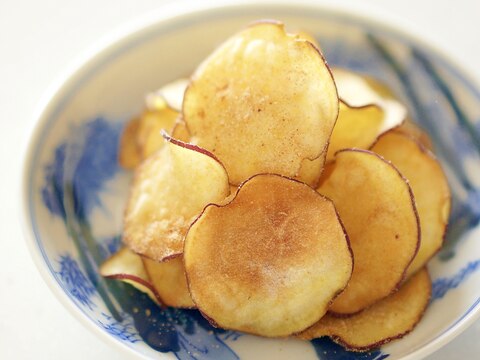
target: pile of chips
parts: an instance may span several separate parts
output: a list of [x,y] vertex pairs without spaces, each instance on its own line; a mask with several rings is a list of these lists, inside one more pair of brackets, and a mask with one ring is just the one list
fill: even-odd
[[103,276],[129,282],[161,305],[184,308],[196,308],[215,326],[268,337],[294,337],[308,339],[327,336],[351,350],[366,351],[409,333],[422,317],[430,298],[431,282],[425,266],[442,245],[450,209],[450,192],[444,173],[433,154],[429,136],[408,120],[405,108],[386,87],[374,80],[343,69],[329,69],[313,37],[303,33],[289,35],[280,22],[257,22],[229,38],[202,63],[188,80],[178,80],[147,96],[145,112],[126,126],[121,143],[119,160],[122,166],[135,172],[124,220],[124,248],[105,262],[99,270]]

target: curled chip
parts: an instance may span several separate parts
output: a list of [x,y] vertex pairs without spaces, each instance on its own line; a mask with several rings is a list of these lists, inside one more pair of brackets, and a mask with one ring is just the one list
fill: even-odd
[[433,143],[429,135],[420,127],[411,120],[407,118],[405,122],[401,125],[393,129],[398,133],[402,133],[408,136],[421,144],[422,146],[431,151],[433,150]]
[[411,331],[421,319],[429,302],[431,291],[431,282],[427,270],[423,269],[402,286],[399,291],[382,300],[358,314],[348,317],[339,318],[328,314],[315,325],[297,336],[302,339],[309,340],[327,335],[350,351],[369,351],[391,341],[402,337]]
[[161,134],[162,130],[170,131],[173,127],[174,123],[178,116],[178,112],[170,108],[162,98],[157,99],[156,107],[145,111],[141,117],[137,137],[137,141],[140,151],[142,159],[145,159],[163,146],[165,142]]
[[182,118],[178,118],[174,125],[173,129],[172,130],[172,138],[179,140],[186,143],[193,143],[190,134],[186,125]]
[[285,336],[301,331],[318,321],[325,313],[332,299],[346,286],[352,272],[352,256],[347,239],[332,202],[317,193],[306,184],[277,175],[256,175],[243,183],[232,201],[224,206],[209,205],[189,230],[185,240],[184,257],[187,279],[192,299],[202,313],[217,326],[270,337]]
[[193,221],[207,204],[221,201],[229,195],[229,183],[227,174],[221,163],[209,152],[194,145],[184,143],[173,139],[164,134],[166,145],[143,162],[136,170],[135,176],[125,214],[123,240],[133,251],[157,261],[178,255],[183,252],[183,240],[186,232]]
[[407,115],[407,109],[398,100],[394,98],[390,90],[382,84],[374,79],[365,77],[345,69],[339,68],[332,69],[340,100],[351,107],[363,107],[369,105],[376,105],[383,110],[384,114],[382,125],[379,129],[378,135],[403,123]]
[[328,197],[333,201],[349,237],[354,257],[354,268],[352,277],[347,287],[333,303],[329,310],[337,314],[353,314],[371,305],[396,290],[404,278],[406,270],[415,256],[419,245],[420,231],[413,195],[407,182],[396,168],[379,156],[367,150],[347,149],[337,153],[334,162],[327,167],[318,192]]
[[338,114],[338,99],[335,85],[331,73],[318,49],[308,41],[286,33],[281,23],[264,23],[256,23],[233,36],[222,45],[196,70],[186,91],[183,106],[183,116],[192,137],[196,138],[198,145],[212,152],[224,163],[232,184],[238,184],[257,173],[276,173],[291,177],[297,176],[303,159],[318,159],[324,152]]
[[162,98],[170,108],[178,112],[181,112],[182,108],[184,94],[187,87],[189,83],[189,79],[181,78],[167,84],[158,90],[154,93],[147,96],[147,106],[152,103],[151,101],[153,100],[153,104],[155,104],[156,98]]
[[368,149],[374,143],[381,131],[384,117],[384,113],[382,109],[376,105],[368,105],[361,107],[351,107],[340,101],[339,115],[331,136],[327,156],[327,161],[332,160],[339,149],[352,148]]
[[408,180],[414,194],[421,225],[421,240],[418,252],[407,273],[408,276],[422,268],[431,257],[441,248],[450,212],[450,192],[447,180],[440,165],[431,152],[426,149],[419,143],[403,133],[392,130],[381,136],[371,150],[377,153],[393,163]]
[[119,155],[118,159],[119,163],[123,168],[128,169],[134,169],[141,161],[141,151],[138,145],[137,140],[137,136],[140,123],[140,118],[134,118],[127,123],[124,128],[120,142],[119,151]]
[[302,30],[301,30],[297,32],[298,36],[303,39],[308,41],[314,45],[317,49],[321,50],[320,44],[318,42],[314,35],[309,32]]
[[314,188],[317,187],[324,167],[326,151],[322,156],[318,158],[313,160],[305,159],[302,161],[301,166],[299,171],[294,178],[300,181],[304,182]]
[[150,279],[144,267],[141,256],[133,252],[127,248],[122,248],[105,261],[100,267],[99,271],[100,275],[106,278],[120,280],[131,285],[140,291],[147,294],[152,300],[158,304],[162,303],[161,299],[150,280]]
[[188,290],[183,262],[183,257],[179,256],[174,258],[159,262],[144,258],[144,265],[153,286],[160,297],[163,304],[174,307],[181,308],[194,308],[195,306],[191,299],[190,294]]

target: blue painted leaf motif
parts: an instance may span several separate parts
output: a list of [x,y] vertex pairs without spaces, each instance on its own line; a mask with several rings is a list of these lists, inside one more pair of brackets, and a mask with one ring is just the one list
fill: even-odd
[[197,310],[186,310],[171,308],[159,308],[148,296],[125,284],[123,293],[116,298],[121,304],[122,308],[131,316],[141,338],[150,346],[159,352],[172,352],[180,359],[210,359],[214,358],[229,359],[238,359],[237,355],[231,350],[222,337],[227,334],[232,341],[240,336],[236,333],[212,327]]
[[100,205],[99,194],[107,180],[111,179],[118,170],[117,160],[118,144],[122,128],[121,124],[109,121],[100,117],[71,131],[74,135],[70,142],[61,144],[56,148],[53,162],[45,168],[45,184],[42,190],[42,199],[45,205],[50,211],[54,215],[66,218],[66,212],[64,202],[65,190],[65,184],[72,183],[74,213],[81,220],[85,220],[92,208]]
[[471,275],[476,271],[480,270],[480,259],[470,262],[451,277],[442,277],[435,280],[432,284],[432,289],[431,302],[443,298],[449,291],[458,287],[462,283]]
[[379,350],[373,350],[373,351],[364,353],[352,352],[346,350],[341,346],[335,343],[327,337],[322,337],[311,341],[312,345],[313,345],[319,359],[322,360],[380,360],[389,357],[389,355],[383,353]]
[[101,313],[105,320],[96,320],[107,332],[123,341],[134,343],[142,341],[137,332],[130,317],[126,314],[122,314],[122,318],[124,319],[121,323],[117,321],[111,316],[107,314]]
[[91,299],[91,297],[95,294],[96,290],[91,282],[84,274],[75,260],[68,254],[60,256],[59,262],[60,270],[58,274],[65,287],[69,293],[83,305],[87,306],[88,308],[92,309],[95,305]]

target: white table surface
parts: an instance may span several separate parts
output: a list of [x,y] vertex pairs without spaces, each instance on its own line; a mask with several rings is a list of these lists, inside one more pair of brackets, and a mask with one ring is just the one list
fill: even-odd
[[[131,19],[164,5],[172,0],[76,0],[1,0],[0,8],[0,157],[3,170],[0,179],[0,271],[5,281],[0,288],[0,359],[126,359],[130,357],[96,337],[88,331],[59,303],[40,277],[28,254],[20,227],[18,206],[19,200],[17,191],[22,150],[20,146],[28,129],[32,126],[32,114],[39,99],[46,89],[76,57],[87,49],[99,38]],[[393,13],[423,30],[428,37],[448,51],[455,60],[469,69],[480,84],[480,58],[479,31],[480,0],[404,0],[396,1],[374,0],[362,0],[363,4]],[[432,355],[429,359],[474,359],[480,357],[480,320],[445,347]]]

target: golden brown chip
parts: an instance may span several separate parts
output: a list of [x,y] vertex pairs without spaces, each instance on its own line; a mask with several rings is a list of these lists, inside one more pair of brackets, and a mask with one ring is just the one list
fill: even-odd
[[423,315],[429,302],[431,291],[431,282],[427,270],[423,269],[402,286],[399,291],[380,301],[369,308],[353,316],[339,318],[328,314],[315,325],[298,335],[302,339],[309,340],[327,335],[350,351],[369,351],[391,341],[402,337],[412,331]]
[[134,169],[141,161],[141,157],[140,150],[137,143],[137,136],[140,123],[140,118],[136,118],[129,121],[124,128],[120,142],[119,153],[119,163],[123,168],[128,169]]
[[192,144],[187,144],[171,138],[165,135],[167,140],[166,145],[147,159],[137,168],[124,219],[123,241],[134,251],[152,259],[158,261],[181,254],[183,250],[183,242],[186,232],[193,221],[207,204],[221,201],[229,195],[229,186],[228,177],[222,164],[209,152]]
[[371,150],[377,153],[393,163],[408,180],[414,194],[421,225],[421,240],[419,250],[407,273],[407,277],[422,268],[431,257],[441,248],[450,212],[450,192],[447,180],[440,165],[433,155],[419,143],[408,136],[399,132],[395,129],[381,136]]
[[204,315],[218,326],[270,337],[288,335],[302,330],[319,320],[325,313],[331,300],[346,286],[352,272],[352,258],[347,239],[332,202],[321,196],[308,186],[300,182],[277,175],[257,175],[245,182],[240,188],[235,198],[225,206],[209,205],[189,230],[185,240],[184,257],[188,283],[193,301]]
[[351,107],[340,101],[340,106],[339,115],[331,137],[327,155],[327,161],[332,160],[339,149],[352,148],[368,149],[375,141],[381,131],[383,124],[384,113],[382,109],[375,105],[368,105],[357,108]]
[[418,249],[420,235],[417,212],[412,192],[407,182],[396,168],[379,156],[367,150],[349,149],[338,152],[333,163],[326,170],[318,191],[333,201],[349,237],[354,256],[354,268],[351,280],[343,293],[333,303],[329,311],[339,314],[353,314],[371,305],[396,290],[402,281],[406,271]]
[[158,262],[145,258],[143,259],[145,268],[148,274],[152,284],[162,300],[162,303],[168,306],[180,308],[194,308],[195,306],[191,299],[186,280],[184,265],[183,265],[183,256],[179,256],[162,262]]
[[152,300],[158,304],[162,301],[150,280],[142,262],[142,258],[127,248],[122,248],[105,261],[100,267],[99,271],[100,275],[106,278],[120,280],[131,285],[140,291],[147,294]]
[[310,42],[286,33],[281,23],[255,23],[233,36],[217,49],[195,72],[185,94],[183,109],[184,119],[192,136],[197,139],[199,145],[213,152],[224,163],[232,184],[238,184],[256,173],[276,173],[292,177],[296,176],[304,159],[315,159],[320,157],[324,151],[338,114],[338,99],[334,82],[330,72],[321,54]]

